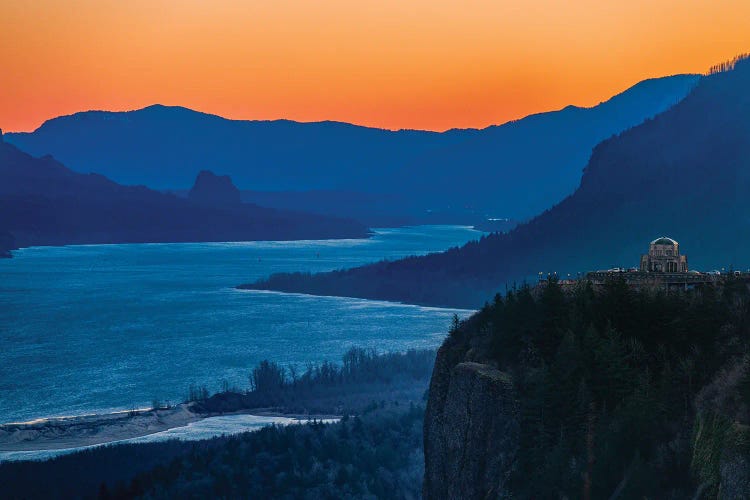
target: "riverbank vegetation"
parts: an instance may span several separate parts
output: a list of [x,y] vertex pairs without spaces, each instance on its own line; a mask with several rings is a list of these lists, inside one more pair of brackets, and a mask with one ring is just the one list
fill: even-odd
[[404,407],[394,403],[374,404],[358,416],[346,417],[334,424],[317,423],[267,427],[259,431],[195,442],[172,441],[157,443],[121,445],[97,448],[43,462],[15,462],[0,464],[0,482],[3,486],[3,498],[99,498],[103,499],[150,498],[419,498],[423,472],[422,439],[423,405]]
[[327,425],[318,423],[266,428],[259,431],[225,439],[221,444],[190,452],[168,463],[135,477],[128,486],[117,485],[111,495],[116,498],[129,495],[165,498],[419,498],[423,471],[422,442],[423,406],[414,406],[404,409],[391,405],[381,408],[377,404],[360,416],[346,417],[337,424]]
[[315,423],[264,428],[260,431],[193,442],[176,441],[99,447],[41,462],[0,462],[0,479],[4,498],[130,498],[138,497],[313,498],[418,498],[421,487],[423,461],[421,440],[424,399],[435,356],[430,350],[378,354],[373,350],[353,348],[344,355],[340,364],[328,362],[309,366],[302,372],[267,361],[261,362],[249,374],[249,389],[243,392],[226,390],[211,396],[202,388],[193,388],[193,410],[209,414],[260,407],[281,412],[311,413],[315,410],[343,415],[341,422],[331,424]]
[[402,404],[417,403],[424,398],[435,357],[435,350],[410,350],[403,353],[387,353],[379,354],[373,349],[352,348],[344,354],[339,365],[328,361],[315,365],[308,365],[304,371],[292,366],[286,367],[270,361],[263,361],[250,371],[248,391],[229,389],[210,396],[205,389],[192,389],[193,411],[211,414],[258,408],[271,409],[281,413],[310,414],[339,414],[360,412],[374,401],[398,401]]

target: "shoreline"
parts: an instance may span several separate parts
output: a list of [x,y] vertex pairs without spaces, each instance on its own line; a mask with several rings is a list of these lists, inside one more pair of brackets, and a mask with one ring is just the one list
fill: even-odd
[[8,248],[4,247],[0,248],[0,259],[6,258],[11,259],[14,257],[13,252],[20,250],[53,247],[64,247],[118,245],[151,245],[174,244],[231,244],[254,243],[274,243],[334,241],[338,242],[343,241],[356,241],[372,239],[376,234],[370,227],[366,232],[361,235],[343,235],[338,237],[320,238],[309,238],[265,239],[209,240],[199,240],[153,241],[132,241],[78,242],[62,243],[58,242],[46,243],[37,243],[15,246]]
[[182,403],[170,408],[157,409],[127,410],[104,414],[93,414],[77,416],[42,418],[26,422],[0,424],[0,453],[66,450],[108,444],[143,437],[162,432],[187,426],[192,423],[214,417],[238,415],[246,415],[273,418],[286,418],[301,421],[339,419],[339,415],[314,415],[283,413],[269,408],[257,408],[224,413],[197,413],[191,410],[192,403]]

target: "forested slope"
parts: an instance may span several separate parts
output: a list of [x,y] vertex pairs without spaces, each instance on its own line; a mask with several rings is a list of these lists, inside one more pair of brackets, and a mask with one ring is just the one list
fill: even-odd
[[554,279],[544,290],[514,289],[505,297],[499,297],[453,331],[438,353],[425,420],[425,499],[446,498],[460,494],[466,498],[745,498],[750,482],[750,282],[729,277],[716,288],[708,286],[688,292],[634,291],[623,281],[613,280],[597,291],[584,281],[573,291],[565,294]]
[[577,191],[551,209],[508,233],[491,235],[446,252],[316,275],[278,275],[247,287],[309,293],[393,300],[430,305],[478,307],[496,292],[524,279],[535,280],[539,273],[557,272],[561,276],[598,269],[636,266],[649,241],[664,234],[677,239],[692,268],[707,270],[731,266],[744,269],[750,266],[750,110],[750,60],[742,58],[730,69],[703,77],[694,90],[679,104],[641,125],[602,142],[594,150]]

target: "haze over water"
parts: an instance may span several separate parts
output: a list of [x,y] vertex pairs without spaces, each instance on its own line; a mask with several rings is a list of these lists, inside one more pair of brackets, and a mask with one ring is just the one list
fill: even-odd
[[0,259],[0,423],[58,415],[78,414],[148,406],[154,398],[176,402],[185,398],[190,384],[205,385],[215,392],[224,380],[244,390],[250,368],[263,359],[302,365],[325,360],[337,361],[351,346],[372,347],[384,352],[437,347],[445,336],[453,314],[466,315],[468,311],[431,308],[355,299],[234,290],[235,285],[259,279],[275,272],[332,270],[374,261],[443,250],[479,237],[483,233],[461,226],[426,226],[394,229],[380,229],[368,240],[175,244],[135,244],[38,247],[14,251],[14,259]]

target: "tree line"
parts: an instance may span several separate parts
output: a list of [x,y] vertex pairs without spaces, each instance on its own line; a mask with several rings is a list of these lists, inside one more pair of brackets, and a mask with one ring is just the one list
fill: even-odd
[[506,296],[498,296],[452,333],[450,341],[467,344],[478,335],[490,339],[491,357],[501,369],[512,375],[520,404],[521,438],[517,464],[511,479],[511,488],[516,498],[691,498],[699,488],[706,499],[717,496],[721,482],[721,460],[732,450],[748,457],[750,447],[737,451],[737,443],[749,442],[742,428],[750,422],[750,292],[746,281],[730,278],[718,287],[707,285],[690,292],[639,291],[631,289],[623,279],[613,279],[596,292],[590,283],[582,282],[570,293],[564,292],[554,278],[541,290],[524,287],[512,289]]

